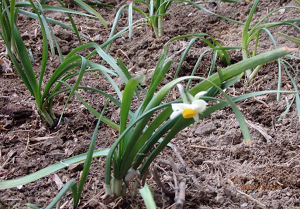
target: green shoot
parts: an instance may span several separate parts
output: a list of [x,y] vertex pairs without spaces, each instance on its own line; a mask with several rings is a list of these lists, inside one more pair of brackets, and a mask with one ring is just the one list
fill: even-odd
[[[260,1],[261,0],[255,0],[246,21],[242,35],[242,55],[244,60],[252,56],[256,56],[256,50],[259,45],[259,42],[258,44],[260,34],[264,31],[266,32],[268,31],[264,29],[267,29],[278,26],[283,25],[288,25],[295,28],[299,31],[300,31],[300,29],[297,25],[293,24],[300,21],[299,17],[298,19],[293,19],[281,21],[282,22],[263,23],[268,17],[282,9],[291,9],[300,10],[300,7],[291,6],[281,7],[274,10],[267,14],[254,25],[251,28],[251,23],[256,10]],[[261,67],[262,66],[258,66],[258,68],[256,69],[254,74],[252,74],[252,70],[250,69],[246,71],[246,76],[249,83],[253,78],[254,76]],[[251,52],[249,50],[249,45],[255,38],[256,40],[254,52],[253,52],[251,56]]]

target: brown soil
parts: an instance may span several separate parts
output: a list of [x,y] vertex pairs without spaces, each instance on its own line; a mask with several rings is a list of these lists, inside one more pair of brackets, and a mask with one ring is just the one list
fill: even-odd
[[[228,108],[218,111],[196,124],[184,130],[172,141],[178,148],[179,152],[192,171],[189,175],[181,169],[187,181],[185,208],[259,208],[263,207],[278,208],[300,208],[300,149],[298,116],[295,103],[282,120],[278,120],[292,99],[293,95],[282,95],[278,103],[275,95],[265,95],[239,102],[238,106],[248,122],[253,139],[250,145],[244,145],[239,126],[232,110]],[[74,97],[68,106],[61,125],[51,130],[38,116],[33,99],[12,67],[0,68],[0,180],[14,179],[32,173],[61,160],[86,152],[97,121],[80,103]],[[174,36],[192,33],[207,33],[218,39],[225,46],[240,46],[242,27],[203,12],[190,6],[173,8],[165,20],[166,31],[163,38],[156,39],[150,29],[145,24],[135,29],[131,40],[125,35],[114,42],[110,51],[113,57],[122,59],[133,74],[149,73],[155,66],[162,52],[164,43]],[[3,190],[0,193],[0,208],[26,208],[25,204],[29,202],[43,208],[52,200],[59,190],[53,174],[19,188]],[[79,208],[104,208],[103,203],[109,208],[145,208],[141,197],[130,197],[125,200],[117,200],[107,204],[101,197],[104,193],[103,185],[105,158],[94,159]],[[277,88],[277,63],[272,63],[264,66],[252,84],[246,86],[242,82],[226,91],[231,96],[252,92]],[[28,48],[32,49],[37,72],[41,59],[41,35],[37,21],[20,15],[18,23]],[[253,4],[243,1],[238,4],[223,3],[209,4],[205,7],[216,13],[244,22]],[[92,38],[98,43],[102,43],[109,37],[109,30],[105,30],[99,22],[86,18],[76,17],[75,20],[82,32]],[[162,159],[175,159],[176,163],[180,163],[172,149],[168,148],[157,158],[156,164],[163,183],[170,191],[174,183],[172,169],[158,162]],[[64,55],[79,44],[75,35],[55,25],[54,30]],[[199,40],[188,55],[180,72],[181,76],[190,74],[200,53],[208,47]],[[155,200],[159,208],[174,208],[174,200],[163,193],[149,174],[147,182],[154,191]],[[97,149],[109,147],[116,138],[117,132],[102,124],[98,131]],[[256,21],[269,11],[282,6],[295,5],[294,1],[286,0],[275,1],[269,0],[262,0],[255,16]],[[91,86],[113,93],[107,81],[96,73],[85,77],[81,84]],[[294,44],[278,36],[278,32],[296,35],[297,31],[287,26],[281,26],[271,30],[279,46],[297,47]],[[82,165],[65,169],[56,173],[63,183],[71,179],[79,179]],[[79,91],[83,98],[100,112],[105,100],[95,93]],[[270,17],[267,21],[276,21],[295,18],[300,13],[286,9]],[[207,76],[212,54],[207,54],[197,70],[197,75]],[[259,52],[271,50],[273,46],[267,35],[262,34],[260,43]],[[104,8],[98,8],[111,27],[116,10]],[[175,54],[190,40],[179,40],[169,46],[169,55]],[[59,117],[67,95],[56,97],[54,110]],[[118,123],[119,111],[111,105],[105,115]],[[181,54],[177,54],[174,58],[173,70],[167,75],[163,83],[167,83],[173,77]],[[58,65],[58,57],[54,56],[48,63],[48,78]],[[60,202],[61,208],[72,208],[72,197],[70,193]],[[241,50],[231,50],[230,55],[233,62],[241,61]],[[283,72],[282,89],[292,90],[292,84]],[[61,21],[66,20],[64,14],[49,12],[49,16]],[[1,42],[1,60],[9,63],[2,40]],[[127,25],[127,16],[125,12],[119,23],[119,29]],[[292,60],[291,63],[298,71],[300,63]],[[78,9],[76,5],[67,2],[68,7]],[[192,176],[196,177],[198,187],[192,179]],[[135,19],[141,18],[135,13]]]

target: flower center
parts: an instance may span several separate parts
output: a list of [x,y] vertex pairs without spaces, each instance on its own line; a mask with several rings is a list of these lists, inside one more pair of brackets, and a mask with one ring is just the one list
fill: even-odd
[[183,118],[190,118],[194,117],[197,113],[195,110],[191,109],[184,109],[182,113]]

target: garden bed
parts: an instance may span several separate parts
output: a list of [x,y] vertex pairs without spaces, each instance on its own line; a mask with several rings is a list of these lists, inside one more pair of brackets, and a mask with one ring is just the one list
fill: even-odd
[[[186,180],[186,197],[185,208],[295,208],[300,207],[300,139],[298,117],[295,103],[282,120],[278,120],[293,98],[292,94],[282,94],[280,101],[276,102],[276,93],[248,99],[237,103],[247,122],[253,139],[249,145],[245,144],[236,118],[230,106],[218,111],[181,132],[172,140],[191,172],[180,171]],[[86,110],[74,96],[67,108],[60,126],[52,128],[42,121],[36,110],[35,102],[11,65],[11,69],[0,68],[0,180],[14,179],[34,172],[67,158],[86,152],[97,121],[95,117]],[[241,46],[242,26],[236,24],[206,13],[191,6],[174,7],[165,18],[165,35],[161,38],[157,39],[149,26],[143,24],[134,29],[131,41],[127,33],[113,42],[110,53],[114,58],[120,58],[133,75],[146,74],[149,78],[163,50],[163,46],[172,37],[192,33],[207,33],[221,42],[223,46]],[[25,204],[29,202],[44,208],[58,193],[60,185],[58,179],[64,183],[71,179],[78,179],[83,166],[79,164],[67,168],[36,181],[17,188],[2,190],[0,197],[0,208],[26,208]],[[104,190],[103,186],[105,157],[93,161],[79,208],[145,208],[142,198],[138,195],[125,200],[120,199],[110,202],[103,198]],[[263,66],[251,84],[245,84],[243,80],[226,90],[227,95],[233,96],[256,91],[277,90],[278,64],[274,62]],[[35,60],[34,66],[38,69],[41,58],[42,39],[38,21],[20,15],[18,23],[23,38],[32,52]],[[253,4],[245,1],[235,4],[222,2],[206,4],[206,8],[218,14],[244,22]],[[74,20],[82,32],[101,45],[108,37],[110,31],[104,28],[98,20],[74,16]],[[158,157],[155,162],[161,180],[167,189],[172,190],[173,180],[173,173],[171,168],[163,163],[171,158],[180,165],[180,162],[173,149],[167,147]],[[68,53],[79,44],[75,34],[54,25],[54,32],[58,39],[64,55]],[[190,75],[198,57],[208,47],[199,39],[187,56],[179,75]],[[102,123],[97,133],[96,149],[107,148],[112,145],[119,133]],[[147,183],[153,190],[155,202],[159,208],[173,208],[174,200],[164,193],[149,173]],[[165,77],[162,84],[172,81],[180,56],[180,50],[188,44],[188,38],[170,43],[169,50],[170,56],[174,54],[172,69]],[[269,11],[281,6],[296,5],[294,1],[283,1],[261,0],[254,18],[258,20]],[[114,94],[106,79],[97,73],[92,73],[82,79],[81,83]],[[298,46],[280,36],[278,32],[299,36],[299,32],[287,25],[270,29],[278,45],[293,48]],[[100,112],[106,100],[95,93],[87,91],[79,91],[80,95]],[[267,21],[277,21],[299,17],[299,11],[285,9],[271,16]],[[207,76],[211,62],[212,53],[205,55],[196,74],[196,76]],[[116,10],[108,8],[96,8],[111,27]],[[263,34],[260,40],[259,53],[271,50],[273,46],[267,35]],[[68,95],[56,97],[54,105],[55,114],[60,115]],[[109,105],[105,116],[118,123],[118,108]],[[47,62],[47,70],[50,75],[60,63],[57,55]],[[281,85],[283,90],[294,90],[287,75],[283,72]],[[229,50],[232,63],[243,60],[241,50]],[[61,208],[72,208],[72,197],[69,193],[60,203]],[[49,13],[49,16],[61,21],[66,21],[66,16],[60,13]],[[5,53],[5,44],[1,41],[1,59],[8,63],[9,58]],[[127,16],[125,12],[118,24],[119,30],[127,25]],[[70,8],[81,10],[70,1],[64,3]],[[299,71],[299,60],[292,60],[291,64]],[[174,99],[179,98],[175,91],[171,95]],[[135,12],[134,20],[141,17]]]

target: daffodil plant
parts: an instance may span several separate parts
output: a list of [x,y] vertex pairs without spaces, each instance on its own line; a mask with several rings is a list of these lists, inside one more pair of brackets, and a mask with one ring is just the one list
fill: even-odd
[[[73,94],[98,118],[101,114],[95,110],[86,103],[75,91],[77,88],[95,91],[107,95],[101,91],[89,87],[79,86],[84,74],[97,71],[104,74],[109,80],[111,75],[115,76],[118,75],[126,82],[127,80],[119,66],[112,61],[110,56],[105,53],[103,49],[124,32],[128,29],[126,27],[118,33],[111,37],[104,43],[100,46],[94,43],[89,43],[75,48],[71,53],[64,57],[61,54],[59,45],[51,32],[51,28],[49,27],[49,23],[53,23],[74,31],[79,39],[82,34],[79,34],[72,18],[69,14],[76,14],[100,19],[105,27],[106,24],[101,15],[80,0],[74,0],[86,10],[95,16],[65,8],[64,4],[60,0],[58,1],[63,7],[59,7],[46,5],[46,0],[44,3],[32,0],[27,1],[3,0],[0,5],[0,18],[1,30],[0,35],[6,46],[7,52],[17,72],[21,78],[24,84],[36,101],[36,107],[41,117],[51,126],[56,125],[56,116],[53,109],[54,98],[59,94],[66,92],[70,92],[65,108]],[[39,20],[42,34],[43,47],[42,50],[42,59],[40,67],[39,74],[37,75],[32,65],[34,59],[22,38],[18,28],[17,20],[19,13]],[[47,64],[49,56],[49,46],[51,53],[55,53],[53,42],[55,42],[58,54],[59,54],[61,63],[46,82],[45,75],[47,72]],[[53,11],[67,12],[73,27],[67,25],[46,17],[44,13],[48,10]],[[93,62],[88,59],[96,53],[115,70],[110,70],[102,65]],[[76,53],[89,48],[95,49],[93,53],[85,57]],[[118,129],[118,125],[103,116],[101,120],[113,128]],[[78,75],[75,86],[70,86],[66,81]],[[32,8],[33,12],[28,12],[22,8]],[[67,88],[62,88],[64,86]]]
[[[251,56],[247,50],[249,43],[265,29],[276,25],[287,24],[291,25],[298,20],[271,24],[261,24],[262,20],[250,29],[250,23],[255,9],[252,9],[243,34],[243,61],[230,65],[228,54],[225,53],[226,49],[213,40],[214,44],[207,44],[215,51],[223,51],[223,57],[226,61],[227,67],[223,69],[218,68],[216,73],[210,72],[207,78],[188,76],[177,78],[162,86],[161,82],[171,67],[172,61],[167,59],[168,45],[166,44],[162,55],[155,69],[149,85],[144,90],[141,85],[145,85],[145,76],[132,77],[126,67],[121,60],[116,60],[102,49],[107,46],[107,51],[111,42],[127,30],[127,27],[115,34],[115,26],[111,31],[110,39],[100,46],[94,43],[90,43],[80,46],[73,50],[65,57],[60,56],[62,62],[46,83],[44,79],[48,56],[48,44],[50,40],[46,23],[53,21],[44,16],[44,10],[52,10],[51,6],[42,5],[48,1],[11,2],[5,0],[1,5],[1,35],[7,47],[9,55],[24,83],[36,100],[37,108],[42,116],[50,125],[54,124],[55,115],[52,109],[54,96],[64,92],[70,92],[67,103],[73,94],[99,119],[92,138],[88,152],[62,161],[24,177],[0,182],[0,189],[16,187],[29,183],[73,164],[86,161],[78,185],[75,180],[70,180],[46,208],[49,209],[55,206],[67,191],[71,190],[73,197],[73,208],[78,207],[93,157],[106,156],[105,177],[104,187],[107,195],[116,197],[125,196],[128,191],[144,186],[144,182],[139,180],[147,178],[149,166],[162,151],[180,131],[218,110],[230,105],[237,118],[246,143],[251,140],[250,132],[240,111],[234,103],[250,97],[268,93],[276,93],[280,91],[266,91],[247,94],[231,98],[222,90],[233,85],[245,71],[251,69],[289,54],[291,50],[286,48],[280,48],[256,56],[256,51]],[[43,38],[43,49],[42,62],[39,79],[37,80],[25,45],[17,28],[16,21],[18,6],[32,7],[34,13],[29,14],[25,9],[22,13],[30,15],[40,21]],[[132,10],[139,11],[153,28],[158,37],[163,34],[163,18],[169,6],[173,1],[161,0],[152,0],[144,2],[138,0],[133,3],[141,3],[147,6],[149,15],[131,4],[124,6],[129,8],[129,34],[132,34]],[[120,123],[116,124],[104,117],[106,104],[105,104],[101,114],[86,103],[75,90],[79,89],[92,90],[104,96],[120,108]],[[102,91],[88,87],[79,86],[81,80],[86,72],[100,71],[111,84],[116,93],[116,97]],[[109,149],[101,150],[94,150],[97,132],[101,120],[120,132],[118,137]],[[168,94],[177,84],[181,98],[174,101],[168,101]],[[113,70],[88,60],[95,54],[99,55]],[[126,85],[123,93],[114,82],[111,75],[120,77]],[[216,15],[194,2],[186,0],[178,0],[195,6],[208,13]],[[90,48],[96,49],[85,57],[77,53]],[[193,34],[182,38],[186,38],[194,36],[208,42],[203,37],[208,34]],[[79,76],[74,86],[69,86],[67,80]],[[132,103],[136,98],[139,106],[133,110]],[[196,81],[195,87],[189,88],[190,80]],[[142,195],[149,194],[149,189],[143,187],[148,191],[140,190]],[[244,24],[225,17],[221,17],[239,24]],[[189,81],[185,89],[182,85],[185,81]],[[39,208],[32,204],[28,204],[32,208]],[[72,13],[67,8],[61,9]],[[119,21],[117,17],[113,26]],[[122,14],[120,9],[117,15]],[[256,0],[254,7],[259,2]],[[152,200],[150,205],[155,205]],[[142,98],[139,94],[145,94]],[[78,3],[82,1],[73,0]],[[172,41],[180,38],[173,38]],[[74,30],[78,36],[78,31]],[[220,97],[215,96],[220,93]],[[14,51],[11,46],[15,47]]]
[[[94,150],[96,132],[99,124],[98,123],[94,133],[88,153],[73,157],[48,167],[40,171],[18,179],[4,181],[0,182],[0,189],[10,188],[26,184],[70,165],[86,160],[83,173],[78,188],[74,180],[68,182],[51,204],[47,209],[53,207],[66,192],[70,189],[72,190],[74,199],[74,209],[78,206],[79,200],[90,164],[93,157],[106,156],[105,177],[104,187],[107,194],[115,197],[124,196],[125,198],[127,192],[143,186],[144,182],[139,180],[146,179],[149,167],[154,160],[167,145],[171,146],[170,142],[180,131],[216,111],[229,105],[231,106],[239,122],[245,141],[249,142],[251,137],[243,116],[235,104],[235,102],[254,96],[269,93],[273,93],[277,91],[269,91],[253,93],[232,98],[227,95],[223,90],[234,84],[239,79],[241,74],[246,70],[273,60],[290,53],[290,49],[282,48],[258,55],[229,66],[206,78],[194,76],[187,76],[178,78],[171,81],[165,85],[161,86],[161,82],[171,67],[172,61],[167,59],[168,47],[166,44],[163,53],[155,69],[146,93],[146,91],[139,91],[145,83],[145,76],[137,77],[132,77],[127,73],[126,85],[123,93],[118,90],[119,100],[106,94],[107,98],[120,107],[120,123],[118,124],[119,136],[108,150]],[[168,94],[177,84],[181,98],[174,101],[168,101]],[[185,88],[180,84],[191,79],[197,82],[193,88]],[[136,109],[131,109],[134,98],[138,99],[140,105]],[[126,66],[119,60],[117,60],[123,72],[128,72]],[[141,93],[145,93],[143,101],[139,99]],[[221,97],[215,97],[220,92]],[[100,117],[101,119],[104,113],[104,109]],[[77,51],[72,51],[71,55]],[[38,208],[32,205],[32,208]]]
[[[123,102],[126,101],[126,106],[122,104],[121,111],[121,119],[119,137],[111,147],[107,157],[105,172],[105,186],[106,194],[117,196],[124,195],[130,186],[129,181],[136,182],[133,185],[137,184],[137,179],[143,179],[147,175],[147,171],[150,165],[159,153],[168,145],[175,135],[186,127],[194,123],[227,105],[230,105],[235,113],[240,124],[242,132],[246,142],[251,141],[251,136],[241,113],[234,103],[240,99],[235,98],[231,99],[222,89],[231,85],[239,79],[232,79],[238,76],[247,69],[272,60],[274,57],[281,56],[289,52],[284,49],[280,49],[253,57],[228,67],[222,70],[222,75],[218,72],[205,79],[200,77],[192,76],[180,77],[170,82],[161,88],[154,94],[164,76],[170,67],[172,62],[166,60],[167,50],[165,46],[165,51],[158,63],[148,89],[145,99],[133,114],[128,123],[129,110],[131,99],[138,84],[137,83],[144,80],[140,78],[134,78],[128,82],[124,90],[123,98]],[[163,103],[168,93],[177,83],[182,100],[174,101]],[[190,79],[194,79],[202,81],[187,92],[179,83]],[[218,100],[215,96],[218,92],[222,94],[225,100]],[[216,104],[208,105],[206,101],[211,100],[220,102]],[[163,111],[153,118],[154,112],[163,109]],[[126,118],[122,118],[123,114]]]
[[[284,10],[292,9],[300,12],[300,7],[292,6],[286,6],[278,8],[270,12],[262,18],[256,23],[251,27],[251,23],[254,16],[260,0],[255,0],[244,25],[241,42],[243,59],[246,59],[257,54],[257,50],[260,44],[259,45],[260,34],[265,33],[268,35],[274,46],[274,48],[278,48],[277,47],[275,40],[272,34],[269,29],[275,27],[285,25],[295,28],[300,33],[300,27],[296,25],[300,20],[300,18],[283,20],[276,22],[270,22],[264,23],[265,20],[272,15],[277,12]],[[250,69],[246,71],[246,76],[249,82],[255,77],[260,69],[261,69],[262,65],[258,65],[253,71]],[[249,48],[251,42],[254,42],[254,50],[251,52]],[[278,60],[279,70],[281,72],[280,59]],[[282,74],[279,71],[279,76]],[[279,87],[280,82],[279,80],[278,85]],[[300,3],[295,0],[299,4]]]
[[[147,24],[151,27],[156,37],[159,38],[164,35],[164,19],[171,9],[169,7],[173,4],[177,4],[176,7],[182,7],[187,5],[191,5],[205,12],[235,23],[244,24],[240,22],[214,13],[202,6],[200,4],[211,3],[203,1],[195,2],[188,0],[148,0],[144,1],[138,0],[133,0],[130,4],[124,5],[118,10],[113,27],[113,32],[115,29],[120,16],[123,12],[124,8],[128,8],[129,37],[131,38],[133,29],[133,23],[132,25],[133,15],[133,10],[141,14],[143,18],[147,19]],[[226,2],[235,3],[239,0],[217,0],[216,2]],[[146,7],[146,12],[141,7],[140,9],[139,5]]]

